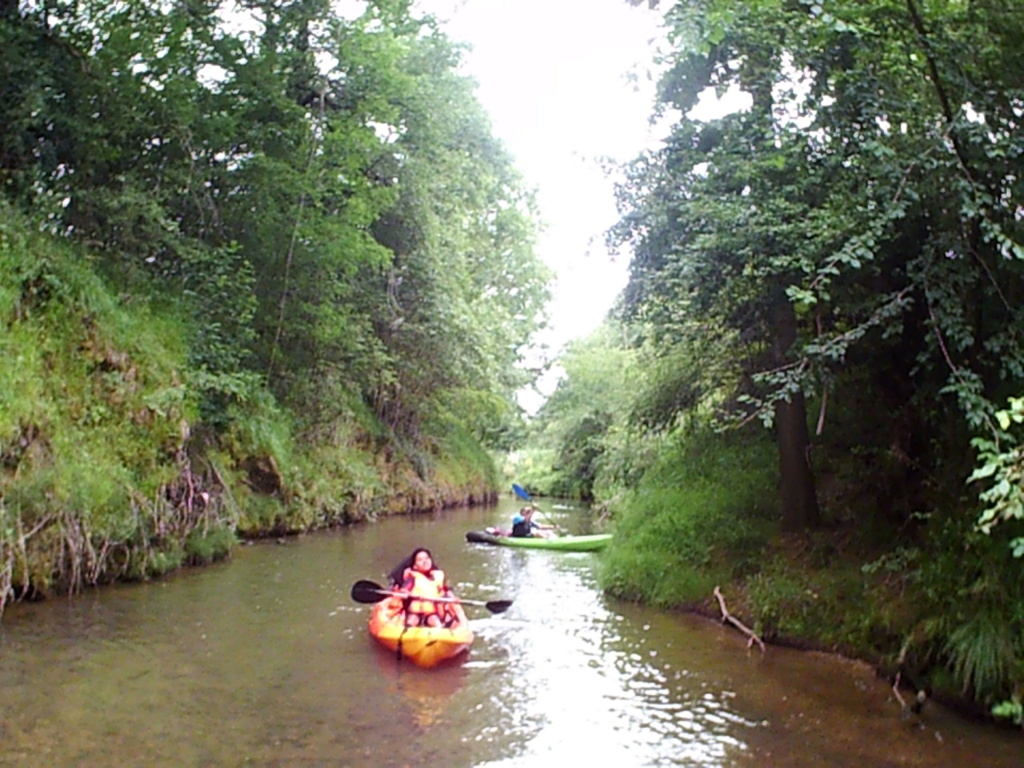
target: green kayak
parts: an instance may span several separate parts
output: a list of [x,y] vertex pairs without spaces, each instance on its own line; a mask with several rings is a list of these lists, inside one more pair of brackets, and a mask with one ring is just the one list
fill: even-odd
[[612,538],[612,534],[570,535],[550,538],[530,537],[515,537],[496,534],[486,531],[471,531],[466,534],[467,541],[477,543],[485,543],[494,545],[564,551],[594,551],[602,549],[608,545]]

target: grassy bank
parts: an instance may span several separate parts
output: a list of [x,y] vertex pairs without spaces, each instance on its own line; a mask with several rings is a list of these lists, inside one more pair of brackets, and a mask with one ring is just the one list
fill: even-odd
[[395,440],[356,399],[328,433],[311,433],[267,392],[253,389],[230,400],[214,421],[202,412],[205,376],[188,358],[189,323],[169,305],[163,306],[118,293],[93,268],[88,254],[30,231],[23,219],[0,209],[0,354],[0,573],[0,615],[9,600],[76,592],[86,585],[150,578],[183,566],[206,563],[227,557],[238,538],[277,535],[348,523],[377,516],[422,511],[492,498],[497,481],[492,458],[457,424],[437,417],[416,446]]
[[838,499],[825,499],[826,519],[822,528],[799,535],[780,536],[775,520],[776,478],[774,448],[762,430],[718,436],[700,432],[668,441],[636,487],[623,494],[616,521],[616,539],[601,563],[603,588],[620,598],[721,617],[712,589],[719,585],[732,613],[767,642],[841,653],[870,662],[886,677],[900,673],[904,683],[968,712],[1021,722],[1021,685],[1024,680],[1021,641],[1024,618],[1024,586],[1017,577],[1019,566],[1006,542],[1012,531],[995,538],[976,532],[968,515],[923,514],[916,529],[883,531],[860,525]]

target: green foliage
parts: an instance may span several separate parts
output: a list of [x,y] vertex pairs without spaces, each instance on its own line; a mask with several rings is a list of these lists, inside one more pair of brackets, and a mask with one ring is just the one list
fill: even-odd
[[59,509],[80,519],[83,525],[96,540],[124,541],[136,534],[138,522],[130,512],[129,494],[132,487],[132,479],[129,469],[123,465],[115,452],[108,449],[108,443],[82,443],[78,441],[63,444],[62,440],[54,445],[55,460],[45,504],[36,514],[41,516],[49,509]]
[[634,396],[629,413],[629,423],[646,430],[670,430],[690,418],[699,416],[723,401],[725,394],[735,387],[735,380],[728,369],[730,334],[727,329],[713,329],[702,323],[697,325],[673,329],[674,341],[667,340],[660,344],[648,339],[640,349],[637,356],[647,373]]
[[183,547],[175,543],[162,550],[155,550],[144,548],[135,549],[131,551],[128,562],[123,571],[122,578],[129,581],[147,581],[174,571],[186,563],[186,556]]
[[517,448],[505,455],[502,471],[507,482],[503,485],[507,486],[514,482],[524,487],[535,489],[539,493],[547,493],[547,489],[553,487],[556,481],[555,462],[555,455],[553,450],[548,448],[539,448],[533,445],[523,448]]
[[186,538],[183,544],[183,549],[187,562],[192,565],[200,565],[213,563],[227,558],[237,541],[237,537],[232,529],[224,526],[219,526],[213,529],[204,531],[197,529],[191,532]]
[[[287,509],[279,498],[245,491],[236,494],[241,512],[237,521],[237,532],[243,538],[256,538],[267,535],[279,535],[297,532],[302,529],[301,521],[290,516]],[[299,513],[306,507],[300,507],[295,510]]]
[[223,439],[223,447],[236,457],[257,456],[269,456],[287,475],[297,452],[294,443],[295,426],[292,422],[292,415],[280,407],[269,392],[262,390],[250,399],[233,405],[229,410],[231,427]]
[[[899,1],[774,3],[704,0],[673,3],[666,14],[671,44],[656,113],[676,116],[665,145],[629,164],[619,198],[622,220],[609,239],[634,254],[622,308],[632,336],[647,355],[646,376],[632,407],[636,427],[683,431],[701,403],[732,412],[734,426],[759,418],[781,437],[800,438],[779,422],[780,413],[812,397],[819,410],[814,444],[779,454],[812,461],[829,521],[852,531],[872,562],[864,571],[816,565],[819,550],[782,551],[747,582],[751,606],[765,630],[884,649],[894,636],[907,637],[912,661],[982,704],[1001,702],[1009,717],[1020,690],[1021,537],[1020,381],[1024,374],[1024,282],[1020,111],[1024,18],[1007,3],[910,5]],[[742,92],[747,103],[730,114],[706,120],[689,111],[703,95]],[[845,621],[836,606],[853,604],[856,621]],[[968,475],[981,497],[964,492]]]
[[613,553],[602,561],[600,573],[602,588],[619,598],[648,604],[660,607],[677,607],[697,603],[711,593],[720,574],[696,568],[690,562],[680,559],[667,560],[664,551],[644,551],[638,547]]
[[964,693],[971,692],[979,698],[988,697],[994,691],[1005,691],[1008,685],[1019,673],[1021,648],[1004,616],[996,614],[989,610],[983,610],[952,629],[945,642],[944,652],[948,658],[954,678],[961,684]]
[[823,626],[822,618],[817,610],[818,596],[805,579],[782,572],[773,572],[770,568],[752,577],[749,583],[749,597],[756,609],[756,620],[753,628],[758,634],[773,640],[780,636],[796,636],[817,635]]
[[322,527],[357,521],[374,516],[382,509],[389,493],[389,487],[380,475],[379,465],[371,453],[347,442],[334,445],[319,445],[301,453],[290,479],[293,492],[290,504],[298,519],[310,521],[310,525]]
[[914,595],[918,633],[912,636],[911,649],[915,658],[948,671],[948,684],[956,691],[989,705],[1009,698],[1020,687],[1024,674],[1024,645],[1020,642],[1024,634],[1024,586],[1021,579],[1021,561],[1012,556],[1004,537],[1020,533],[1018,524],[1005,526],[998,534],[984,535],[973,529],[972,521],[961,516],[939,520],[929,528],[926,551],[915,574]]
[[425,425],[437,442],[437,455],[442,458],[436,477],[438,481],[446,483],[451,487],[495,488],[498,484],[497,468],[492,456],[483,446],[477,437],[460,426],[453,424],[445,425],[444,419]]
[[871,582],[852,564],[837,561],[834,556],[815,563],[813,551],[810,561],[797,560],[795,564],[787,559],[792,554],[772,558],[746,582],[747,597],[754,619],[754,629],[765,639],[785,638],[796,639],[812,638],[822,647],[845,650],[851,649],[860,654],[876,654],[892,641],[893,633],[882,613],[882,606],[871,601]]
[[[1012,425],[1024,423],[1024,398],[1010,398],[1008,408],[998,411],[994,414],[998,429],[993,429],[994,438],[976,437],[972,442],[978,453],[979,465],[970,477],[970,481],[986,480],[990,485],[979,496],[986,506],[978,521],[980,529],[989,533],[998,522],[1024,519],[1024,450],[1009,431]],[[1010,542],[1016,557],[1024,556],[1024,539],[1017,538]]]
[[458,72],[461,52],[430,19],[414,18],[408,3],[370,2],[348,17],[321,0],[250,7],[257,35],[221,19],[218,8],[126,2],[113,6],[92,3],[12,8],[0,30],[0,74],[8,85],[0,111],[5,130],[0,142],[0,347],[6,363],[0,373],[0,458],[6,514],[33,531],[28,545],[5,528],[0,563],[17,559],[26,584],[0,583],[0,609],[8,595],[115,578],[147,578],[187,562],[207,562],[228,552],[233,529],[252,537],[344,522],[380,513],[435,507],[493,492],[497,473],[484,445],[509,444],[523,423],[511,396],[535,374],[520,364],[531,335],[541,327],[550,271],[535,256],[536,204],[473,94],[474,84]]
[[37,375],[46,368],[42,349],[34,343],[37,335],[36,330],[25,326],[18,326],[0,335],[0,352],[5,363],[0,367],[0,389],[5,395],[5,407],[0,410],[0,441],[7,443],[15,440],[23,422],[40,423],[49,420],[48,409],[52,404],[43,396],[46,379]]
[[678,436],[645,474],[635,490],[626,493],[616,518],[616,539],[602,562],[602,584],[615,594],[653,600],[662,605],[680,605],[705,599],[714,583],[755,570],[760,553],[775,529],[773,509],[767,502],[773,482],[770,462],[765,463],[772,446],[748,433],[741,438],[716,436],[707,429],[689,436]]
[[594,498],[594,485],[609,474],[605,468],[622,456],[620,449],[634,392],[643,375],[637,367],[635,353],[622,345],[621,338],[615,326],[606,323],[585,340],[571,343],[559,361],[565,373],[554,392],[541,408],[531,428],[538,444],[552,453],[548,466],[520,467],[520,474],[531,487],[548,494],[590,500]]
[[394,176],[399,196],[373,227],[374,237],[394,255],[385,269],[370,268],[360,271],[361,306],[371,319],[382,362],[360,385],[381,420],[391,429],[414,439],[421,420],[415,416],[439,407],[461,420],[485,428],[484,438],[501,430],[511,419],[507,404],[514,390],[526,382],[518,365],[524,344],[540,325],[540,310],[547,295],[548,270],[533,256],[535,208],[503,147],[490,134],[490,127],[466,80],[452,73],[457,53],[444,39],[432,37],[403,42],[407,92],[395,96],[393,159],[382,167]]
[[[1015,164],[1024,151],[1017,111],[1024,60],[1010,40],[1022,33],[1022,17],[1001,3],[979,8],[950,3],[921,11],[900,2],[785,4],[711,0],[674,4],[666,15],[673,43],[660,91],[663,106],[688,111],[702,93],[740,90],[750,105],[713,121],[681,116],[664,147],[631,164],[619,198],[624,216],[611,238],[634,252],[623,309],[662,345],[666,361],[691,328],[712,319],[714,326],[736,330],[736,344],[703,357],[714,368],[733,371],[740,421],[758,416],[770,424],[779,405],[802,392],[831,394],[845,371],[861,368],[874,396],[915,430],[908,442],[903,435],[879,435],[878,452],[895,443],[934,447],[919,465],[923,475],[949,476],[972,431],[978,440],[986,528],[1014,516],[1016,454],[996,419],[996,403],[1017,392],[1024,356],[1021,336],[1020,184]],[[638,412],[647,424],[663,424],[695,394],[695,376],[666,376]],[[797,321],[790,338],[772,318],[789,306]],[[948,429],[955,418],[964,428]]]
[[5,208],[0,230],[0,292],[16,299],[5,306],[3,343],[10,354],[0,378],[5,406],[0,427],[0,492],[7,520],[0,536],[0,555],[21,564],[9,584],[0,584],[5,594],[44,594],[55,588],[71,590],[115,578],[147,578],[182,564],[181,543],[168,525],[181,467],[182,428],[196,413],[184,376],[187,366],[184,324],[171,312],[155,313],[144,306],[121,303],[78,250],[29,232],[25,222]]
[[262,32],[257,37],[225,26],[214,10],[129,3],[110,10],[87,4],[45,11],[48,34],[35,45],[43,9],[26,9],[6,28],[0,70],[19,78],[15,96],[0,106],[6,124],[20,129],[4,136],[4,193],[41,219],[49,231],[100,245],[105,269],[130,294],[154,295],[192,319],[187,351],[202,419],[219,430],[229,429],[228,409],[269,383],[280,404],[319,418],[319,402],[364,398],[388,427],[416,441],[416,413],[450,392],[467,392],[495,426],[507,418],[502,402],[525,380],[516,363],[528,337],[538,326],[549,274],[532,252],[536,211],[502,146],[494,139],[468,79],[457,73],[460,52],[430,21],[413,18],[407,4],[366,3],[362,14],[345,19],[323,1],[250,9]]
[[1024,708],[1020,696],[1015,697],[992,706],[992,713],[995,717],[1007,719],[1019,726],[1024,725]]

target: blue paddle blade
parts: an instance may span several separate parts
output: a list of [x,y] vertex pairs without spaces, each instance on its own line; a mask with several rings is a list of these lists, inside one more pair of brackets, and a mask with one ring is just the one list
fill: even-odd
[[524,489],[520,486],[516,484],[512,484],[512,489],[516,496],[524,500],[528,501],[532,501],[530,494]]

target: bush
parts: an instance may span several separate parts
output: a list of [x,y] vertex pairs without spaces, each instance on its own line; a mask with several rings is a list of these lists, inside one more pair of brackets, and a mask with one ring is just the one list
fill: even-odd
[[203,565],[226,559],[237,542],[237,538],[234,531],[226,527],[218,526],[206,531],[194,530],[189,534],[184,543],[184,550],[187,563],[191,565]]
[[614,595],[664,605],[683,605],[707,597],[716,582],[757,569],[759,555],[774,530],[774,465],[765,454],[772,448],[762,436],[716,435],[709,432],[677,438],[662,454],[658,462],[644,476],[635,490],[627,492],[616,520],[615,540],[603,559],[601,577],[603,586]]

